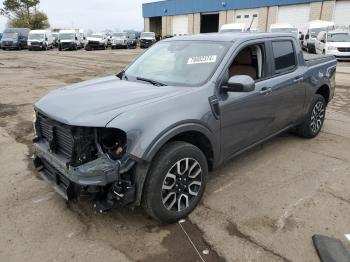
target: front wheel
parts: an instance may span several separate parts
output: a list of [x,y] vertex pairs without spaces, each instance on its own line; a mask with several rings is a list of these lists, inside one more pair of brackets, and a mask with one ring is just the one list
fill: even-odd
[[190,214],[198,204],[202,197],[204,192],[207,180],[208,172],[207,160],[202,151],[194,145],[183,142],[173,142],[164,146],[157,155],[154,160],[147,179],[143,195],[143,205],[147,213],[157,220],[166,223],[174,223]]
[[307,138],[313,138],[317,136],[321,130],[323,126],[324,121],[326,112],[326,102],[323,96],[318,94],[316,94],[313,99],[308,113],[303,123],[297,127],[297,133],[301,136]]

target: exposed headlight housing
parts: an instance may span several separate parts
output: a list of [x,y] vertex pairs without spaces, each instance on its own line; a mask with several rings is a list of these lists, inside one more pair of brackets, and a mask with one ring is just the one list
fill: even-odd
[[116,160],[122,158],[124,155],[126,151],[127,142],[126,133],[123,131],[118,129],[112,128],[103,128],[99,130],[99,143],[101,146],[103,151],[108,154],[111,158]]

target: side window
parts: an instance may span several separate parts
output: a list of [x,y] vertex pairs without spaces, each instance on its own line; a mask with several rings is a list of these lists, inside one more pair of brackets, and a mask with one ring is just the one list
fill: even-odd
[[296,65],[296,61],[295,54],[292,41],[286,40],[288,41],[278,41],[272,42],[273,54],[274,58],[275,72],[277,74],[283,73],[292,70]]
[[254,44],[249,46],[245,47],[237,54],[229,68],[229,77],[240,75],[247,75],[251,77],[255,80],[259,80],[266,77],[265,54],[265,44]]

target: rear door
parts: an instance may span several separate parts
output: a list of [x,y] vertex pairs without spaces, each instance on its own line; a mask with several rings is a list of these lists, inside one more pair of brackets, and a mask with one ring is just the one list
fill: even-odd
[[282,38],[277,40],[271,39],[270,44],[272,58],[273,76],[272,74],[273,86],[272,95],[274,98],[274,105],[276,113],[276,117],[275,130],[280,130],[296,122],[302,115],[304,104],[306,86],[304,76],[304,71],[303,67],[299,66],[301,57],[296,54],[301,50],[297,46],[297,42],[291,38]]

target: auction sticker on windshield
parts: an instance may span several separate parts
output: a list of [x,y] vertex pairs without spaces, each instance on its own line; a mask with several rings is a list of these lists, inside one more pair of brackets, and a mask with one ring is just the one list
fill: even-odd
[[190,57],[188,60],[187,64],[189,65],[194,64],[211,63],[215,63],[217,59],[217,55],[211,55],[209,56],[204,56]]

